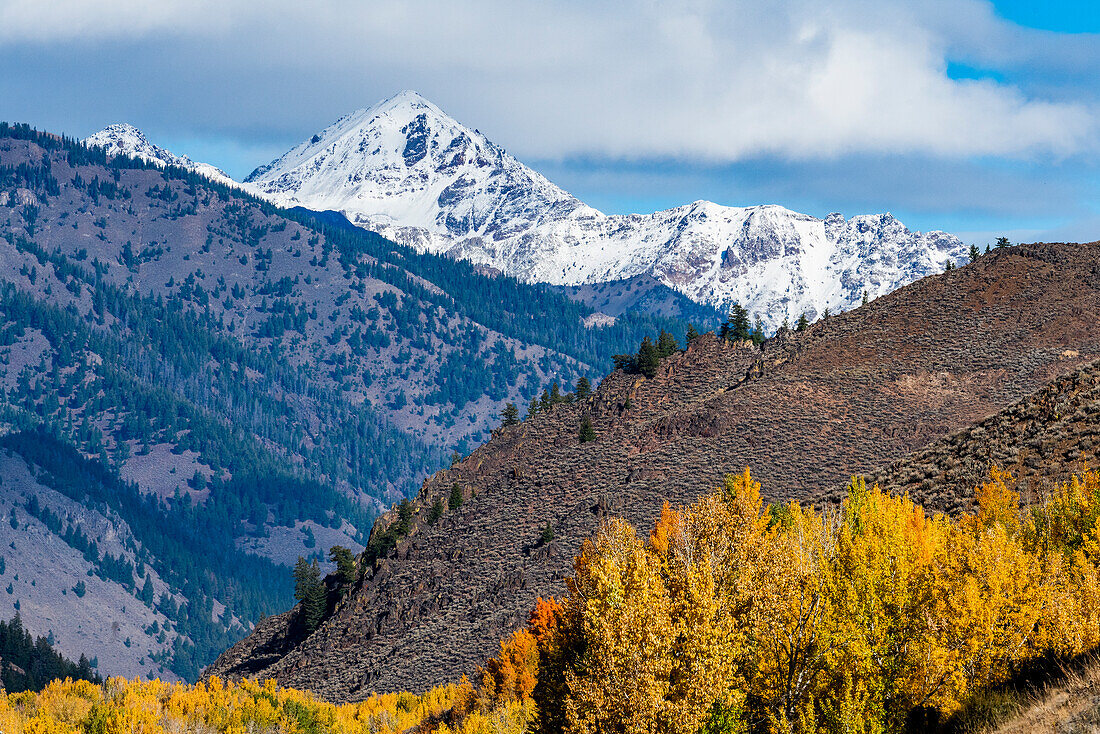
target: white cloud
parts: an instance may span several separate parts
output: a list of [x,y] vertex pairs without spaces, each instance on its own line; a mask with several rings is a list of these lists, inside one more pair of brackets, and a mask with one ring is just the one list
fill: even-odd
[[[586,155],[633,158],[679,156],[708,161],[732,161],[767,153],[793,158],[825,158],[854,153],[912,153],[942,156],[1068,156],[1097,149],[1097,111],[1087,103],[1045,100],[993,81],[953,81],[946,76],[946,55],[972,51],[977,58],[1005,57],[1007,40],[1027,33],[998,20],[985,0],[878,0],[716,0],[595,2],[579,0],[399,0],[256,3],[246,0],[211,3],[0,0],[0,41],[48,44],[75,41],[92,49],[134,38],[164,37],[164,44],[209,66],[223,64],[227,79],[242,71],[271,88],[270,122],[287,128],[325,125],[279,93],[302,87],[315,97],[327,89],[341,112],[372,103],[360,90],[392,91],[416,86],[451,112],[524,156],[555,157]],[[235,95],[227,93],[221,114],[232,117]]]
[[0,41],[24,41],[39,42],[123,38],[143,35],[155,32],[208,32],[217,25],[229,22],[226,5],[204,0],[52,0],[0,0]]

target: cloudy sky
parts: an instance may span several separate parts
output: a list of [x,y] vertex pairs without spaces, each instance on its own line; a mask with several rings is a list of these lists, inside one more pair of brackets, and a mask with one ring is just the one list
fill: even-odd
[[0,118],[83,137],[115,121],[140,126],[154,143],[219,166],[239,178],[346,113],[408,88],[417,90],[590,204],[609,212],[650,211],[702,198],[732,205],[777,203],[816,215],[892,211],[914,228],[951,230],[979,243],[1005,232],[1015,240],[1100,239],[1100,4],[1092,0],[657,0],[372,0],[368,2],[257,0],[0,0]]

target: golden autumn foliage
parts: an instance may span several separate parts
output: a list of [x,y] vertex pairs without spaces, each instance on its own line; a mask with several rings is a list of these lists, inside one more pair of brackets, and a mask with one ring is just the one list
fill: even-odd
[[1087,470],[1052,493],[1043,503],[1021,510],[1010,475],[997,469],[976,493],[977,513],[956,518],[930,515],[906,497],[893,497],[854,478],[843,506],[819,511],[794,504],[765,506],[749,470],[682,511],[666,506],[647,540],[622,521],[610,521],[579,554],[553,643],[541,644],[540,683],[534,690],[542,732],[898,732],[913,722],[950,717],[975,692],[1006,679],[1025,661],[1044,655],[1069,656],[1100,646],[1100,474]]
[[[427,724],[441,731],[447,730],[446,717],[456,700],[464,694],[460,684],[440,687],[421,696],[405,693],[377,695],[361,703],[334,705],[317,700],[307,693],[276,687],[272,680],[262,684],[250,681],[223,683],[217,679],[193,685],[114,678],[99,686],[83,681],[54,681],[38,694],[30,692],[0,696],[0,732],[7,734],[297,734],[398,734]],[[467,725],[452,730],[470,734],[499,731],[496,722],[507,717],[526,720],[529,714],[519,707],[512,711],[502,710],[486,717],[472,718]]]
[[84,682],[53,683],[41,693],[0,696],[0,732],[7,734],[388,734],[392,732],[630,734],[722,734],[758,732],[902,732],[948,718],[973,696],[1006,679],[1032,659],[1078,655],[1100,646],[1100,473],[1086,470],[1034,505],[1022,508],[1010,474],[996,469],[976,492],[977,511],[956,518],[929,514],[906,497],[894,497],[853,478],[843,505],[819,510],[794,503],[766,505],[748,469],[686,508],[665,507],[647,537],[622,520],[611,520],[579,551],[565,600],[538,600],[526,628],[511,635],[473,678],[420,695],[381,694],[361,703],[336,706],[270,684],[210,682],[191,686],[112,679],[100,687]]

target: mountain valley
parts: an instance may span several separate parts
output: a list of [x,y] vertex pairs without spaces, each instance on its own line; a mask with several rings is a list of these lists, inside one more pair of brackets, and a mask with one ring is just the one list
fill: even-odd
[[[545,286],[531,286],[445,258],[411,251],[360,229],[308,212],[287,212],[170,161],[130,157],[21,126],[1,125],[0,135],[0,314],[0,425],[9,445],[12,480],[0,484],[4,528],[11,528],[0,613],[21,612],[25,626],[39,636],[53,630],[65,655],[98,657],[104,673],[175,675],[189,679],[256,620],[289,605],[291,584],[287,568],[300,555],[323,557],[332,544],[362,550],[376,514],[414,491],[426,475],[485,440],[507,402],[524,404],[552,385],[604,373],[613,356],[662,328],[683,334],[685,321],[625,312],[609,319]],[[105,638],[102,614],[129,622]],[[48,561],[55,572],[38,580],[33,569]]]

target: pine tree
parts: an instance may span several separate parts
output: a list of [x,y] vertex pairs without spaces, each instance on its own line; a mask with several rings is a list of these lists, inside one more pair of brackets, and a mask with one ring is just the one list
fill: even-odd
[[584,443],[593,441],[596,437],[591,420],[587,415],[582,420],[579,426],[578,433],[579,442]]
[[998,248],[1002,248],[1010,246],[1011,242],[1007,237],[1001,236],[996,239],[996,245]]
[[444,501],[441,497],[436,500],[431,509],[428,516],[428,524],[433,525],[441,518],[445,511],[445,505]]
[[539,401],[540,411],[545,412],[549,410],[552,404],[551,397],[549,391],[544,389]]
[[637,365],[638,371],[646,377],[651,379],[655,376],[659,366],[660,358],[657,348],[651,339],[647,336],[643,340],[639,348],[637,359]]
[[323,620],[326,612],[327,602],[326,588],[321,580],[320,568],[315,558],[310,567],[310,576],[317,581],[309,588],[309,594],[304,604],[305,620],[309,632],[315,631]]
[[509,402],[505,406],[501,413],[502,423],[504,427],[516,425],[520,422],[519,415],[519,408],[513,403]]
[[869,303],[868,291],[865,289],[862,294],[861,306],[865,306]]
[[765,341],[764,326],[761,317],[757,314],[751,336],[753,343],[759,346],[761,344]]
[[295,589],[295,598],[301,605],[300,619],[308,635],[318,628],[324,616],[326,604],[326,598],[325,589],[321,579],[319,567],[315,559],[311,565],[300,555],[294,569]]
[[693,324],[689,324],[687,329],[686,336],[686,341],[688,345],[700,336],[700,335]]
[[662,329],[660,332],[657,344],[658,353],[661,358],[667,357],[679,351],[679,344],[672,334]]
[[154,598],[154,589],[151,580],[147,574],[141,593],[142,602],[148,606],[152,605]]
[[464,500],[464,494],[459,484],[455,482],[452,487],[449,499],[449,509],[453,511],[459,508],[462,504]]
[[949,272],[955,269],[955,264],[953,260],[949,259],[945,261],[945,266],[944,268],[945,272]]
[[555,405],[564,401],[564,398],[561,392],[558,381],[554,381],[551,387],[549,397],[551,405]]
[[797,323],[796,330],[799,331],[804,331],[808,328],[809,324],[808,318],[805,313],[802,313]]
[[632,354],[618,354],[612,356],[613,363],[616,370],[622,370],[627,373],[635,373],[637,370],[636,356]]
[[970,262],[974,262],[980,257],[981,253],[977,245],[971,244],[969,251],[969,256]]
[[329,560],[336,564],[336,579],[341,586],[352,584],[358,579],[358,570],[354,555],[351,550],[343,546],[335,545],[330,548],[329,555]]
[[537,396],[533,396],[529,405],[527,417],[530,418],[536,415],[539,411],[539,404]]
[[726,339],[736,341],[752,340],[752,333],[747,310],[736,302],[732,307],[727,321],[723,324],[720,336]]
[[588,398],[591,394],[591,385],[587,377],[581,376],[577,381],[575,389],[575,395],[578,400],[582,400]]

